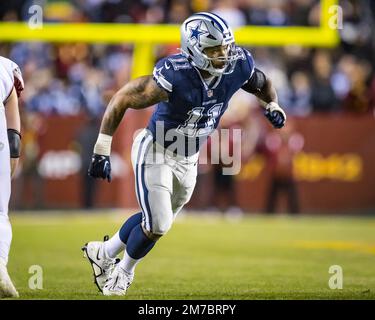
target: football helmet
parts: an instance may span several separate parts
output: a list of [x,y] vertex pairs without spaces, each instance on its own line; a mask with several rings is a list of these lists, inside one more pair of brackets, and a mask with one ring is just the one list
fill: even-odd
[[[189,60],[197,68],[208,71],[211,75],[218,76],[231,73],[234,69],[236,62],[239,57],[238,51],[235,45],[234,35],[233,32],[224,19],[215,14],[207,12],[200,12],[192,15],[182,23],[180,31],[181,33],[181,51]],[[204,49],[216,46],[226,46],[225,55],[223,56],[212,58],[208,56],[204,53]],[[225,65],[221,68],[215,68],[213,64],[213,60],[218,61],[223,61]]]

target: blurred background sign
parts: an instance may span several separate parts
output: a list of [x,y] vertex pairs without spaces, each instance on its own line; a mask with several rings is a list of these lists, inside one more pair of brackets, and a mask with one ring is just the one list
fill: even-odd
[[[375,121],[367,116],[354,117],[350,114],[336,115],[315,114],[305,118],[291,118],[294,124],[294,132],[288,138],[287,144],[293,148],[293,143],[302,144],[299,151],[292,154],[292,169],[299,191],[300,211],[305,212],[370,212],[374,206],[375,170],[373,164],[375,160]],[[45,130],[39,142],[40,153],[38,161],[35,166],[41,180],[37,190],[44,206],[48,208],[60,207],[69,208],[78,208],[82,207],[83,185],[90,153],[81,158],[80,149],[77,145],[78,138],[87,127],[83,117],[66,117],[50,116],[45,118]],[[117,135],[112,157],[114,180],[109,184],[103,181],[98,183],[92,205],[99,207],[137,207],[136,199],[133,191],[134,185],[130,159],[130,143],[120,138],[133,135],[134,128],[127,128],[126,121]],[[274,155],[267,151],[261,146],[250,157],[243,160],[240,173],[234,177],[238,204],[243,210],[257,212],[266,210],[267,198],[274,165]],[[198,179],[197,191],[188,207],[198,209],[209,208],[221,201],[215,197],[214,172],[209,171],[207,175],[212,182],[203,186],[204,192],[199,192],[201,175]],[[20,182],[26,178],[19,176],[13,188],[15,194],[21,194],[14,205],[24,204],[27,208],[36,202],[28,196],[34,191],[29,188],[35,188],[35,183],[20,189]],[[288,212],[289,208],[281,196],[280,209]],[[276,135],[271,128],[267,134]],[[60,139],[55,139],[57,130]],[[128,121],[137,116],[133,114]],[[212,197],[206,196],[212,193]]]

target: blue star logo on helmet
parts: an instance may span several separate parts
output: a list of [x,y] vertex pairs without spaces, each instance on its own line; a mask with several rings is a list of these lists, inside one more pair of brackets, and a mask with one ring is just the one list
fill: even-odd
[[205,30],[201,28],[203,22],[201,22],[194,27],[190,27],[189,28],[191,32],[189,39],[194,41],[194,40],[199,43],[199,39],[202,34],[205,34],[209,33]]

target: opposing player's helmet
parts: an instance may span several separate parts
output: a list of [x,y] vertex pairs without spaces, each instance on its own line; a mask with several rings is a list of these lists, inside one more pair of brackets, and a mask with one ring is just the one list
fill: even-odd
[[[207,71],[211,74],[217,76],[224,74],[228,74],[232,72],[239,57],[235,44],[234,36],[233,32],[224,19],[212,13],[206,12],[200,12],[191,16],[182,23],[181,28],[181,51],[191,62],[196,67]],[[209,58],[203,51],[206,47],[227,46],[226,53],[225,55],[217,58]],[[215,68],[212,63],[213,60],[225,62],[224,67],[220,68]]]

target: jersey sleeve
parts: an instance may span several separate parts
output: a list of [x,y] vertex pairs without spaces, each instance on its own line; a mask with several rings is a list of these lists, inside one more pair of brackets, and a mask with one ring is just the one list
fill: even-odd
[[244,80],[243,84],[247,83],[248,81],[252,76],[254,72],[255,66],[254,60],[251,54],[248,50],[241,48],[242,53],[241,54],[241,71],[242,77]]
[[10,94],[14,86],[18,97],[20,96],[21,92],[24,88],[24,82],[21,71],[19,67],[16,63],[11,60],[4,57],[1,57],[0,62],[5,71],[6,74],[3,75],[2,79],[5,83],[5,87],[9,92],[7,98]]
[[174,74],[174,70],[172,66],[170,61],[168,61],[168,58],[164,58],[160,60],[159,60],[156,64],[153,71],[153,77],[156,82],[159,86],[160,87],[165,90],[169,93],[172,93],[173,88]]
[[19,96],[20,98],[21,93],[24,89],[24,81],[22,75],[22,73],[19,67],[16,63],[12,62],[12,70],[14,78],[14,86],[16,90],[18,98]]

